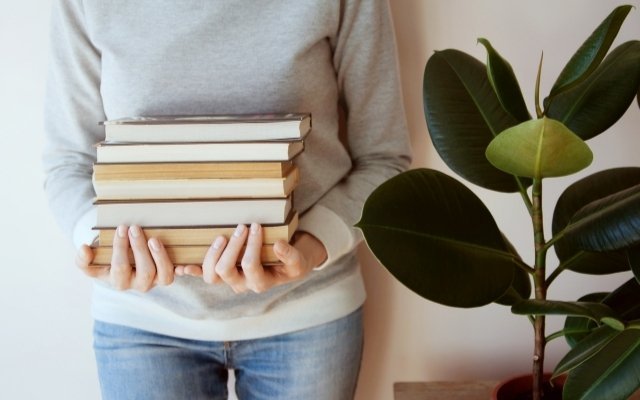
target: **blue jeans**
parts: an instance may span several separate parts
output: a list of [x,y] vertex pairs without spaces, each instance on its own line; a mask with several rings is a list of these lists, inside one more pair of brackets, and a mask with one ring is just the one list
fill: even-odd
[[363,339],[362,330],[362,311],[360,309],[345,317],[323,325],[287,334],[259,339],[228,342],[188,340],[166,336],[123,326],[96,321],[94,328],[94,345],[103,400],[147,399],[152,400],[172,400],[227,399],[228,369],[234,369],[236,378],[236,392],[240,400],[290,400],[344,400],[353,399],[361,360]]

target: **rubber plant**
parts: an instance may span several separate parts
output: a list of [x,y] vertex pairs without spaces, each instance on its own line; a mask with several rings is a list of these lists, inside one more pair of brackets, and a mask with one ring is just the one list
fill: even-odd
[[[535,83],[535,116],[530,115],[511,65],[484,39],[477,40],[486,48],[486,64],[463,52],[453,49],[434,52],[425,65],[423,87],[424,111],[429,133],[437,152],[452,171],[472,184],[491,190],[518,194],[530,216],[535,258],[532,266],[525,262],[499,228],[487,207],[466,185],[444,173],[431,169],[415,169],[399,174],[379,186],[367,199],[358,225],[374,255],[400,282],[426,299],[452,307],[477,307],[493,303],[509,306],[514,314],[528,316],[534,329],[533,380],[533,399],[541,399],[546,342],[564,336],[571,347],[555,368],[552,379],[566,374],[563,399],[625,399],[640,386],[640,166],[631,166],[600,171],[569,184],[558,199],[553,212],[550,238],[545,237],[543,213],[543,183],[545,179],[573,174],[591,165],[592,153],[586,141],[608,130],[637,101],[640,106],[640,40],[628,41],[610,49],[632,6],[618,6],[608,15],[569,60],[541,105],[539,93],[542,58]],[[611,293],[592,293],[572,302],[547,299],[547,290],[559,275],[567,270],[596,276],[622,272],[629,273],[629,280]],[[566,318],[563,330],[551,333],[545,331],[545,316],[561,315]],[[548,252],[553,248],[558,258],[555,267],[547,266]]]

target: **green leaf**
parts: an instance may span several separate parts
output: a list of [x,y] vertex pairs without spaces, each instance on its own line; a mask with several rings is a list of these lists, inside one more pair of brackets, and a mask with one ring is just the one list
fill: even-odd
[[399,281],[422,297],[441,304],[457,307],[475,307],[491,303],[504,295],[511,285],[517,265],[492,216],[480,199],[465,186],[456,180],[440,172],[426,169],[417,169],[402,173],[380,185],[369,197],[365,203],[361,219],[356,226],[362,230],[367,244],[377,258]]
[[[553,214],[552,225],[552,232],[555,236],[565,229],[577,211],[586,205],[597,200],[640,183],[640,168],[636,167],[610,169],[595,173],[580,180],[567,187],[558,200]],[[562,263],[569,263],[568,269],[581,273],[598,274],[606,274],[628,270],[629,266],[626,255],[623,251],[605,252],[589,252],[582,250],[572,243],[566,240],[560,239],[554,246],[556,254]]]
[[575,368],[597,353],[620,332],[607,326],[601,326],[588,335],[571,349],[558,363],[553,372],[553,378],[568,372]]
[[560,74],[552,88],[550,94],[550,99],[560,92],[564,91],[581,82],[595,70],[605,56],[618,33],[621,26],[632,7],[629,5],[624,5],[616,8],[607,16],[571,58]]
[[531,285],[531,281],[529,275],[523,270],[519,268],[515,268],[513,282],[509,288],[502,297],[498,298],[495,302],[502,305],[510,306],[530,297],[532,288]]
[[585,168],[591,163],[593,156],[591,151],[585,142],[559,122],[545,117],[540,119],[527,121],[506,130],[499,134],[489,145],[486,152],[487,159],[497,168],[515,175],[539,179],[549,177],[555,177],[567,175],[577,172]]
[[620,317],[626,321],[636,320],[640,319],[640,286],[635,279],[631,278],[605,297],[601,302],[614,310]]
[[489,41],[483,38],[477,40],[487,49],[487,60],[486,64],[489,80],[496,93],[502,107],[514,117],[517,121],[522,122],[532,118],[528,111],[518,82],[514,72],[511,66],[492,46]]
[[640,330],[634,329],[629,329],[618,333],[598,351],[570,372],[564,386],[563,399],[568,400],[625,400],[640,387]]
[[[640,285],[632,278],[621,285],[611,293],[594,293],[583,296],[577,301],[582,302],[600,302],[611,308],[624,321],[640,320]],[[566,318],[564,330],[576,332],[565,335],[565,338],[572,348],[580,341],[597,328],[596,323],[588,318],[571,316]]]
[[[511,306],[516,303],[525,299],[527,299],[531,296],[532,286],[530,274],[521,268],[514,268],[514,277],[511,285],[504,295],[495,301],[495,303],[507,306]],[[502,235],[506,245],[515,260],[521,260],[520,256],[515,248],[508,238]]]
[[[517,178],[499,170],[489,163],[484,154],[488,144],[499,132],[518,123],[502,106],[489,81],[486,66],[466,53],[452,49],[438,51],[430,57],[425,67],[423,85],[424,110],[430,136],[435,148],[446,164],[461,177],[475,184],[488,189],[504,192],[515,192],[519,190]],[[523,180],[524,187],[530,185],[529,181]]]
[[593,302],[576,302],[558,301],[530,299],[515,304],[511,310],[514,314],[525,315],[568,315],[585,317],[610,326],[616,329],[624,329],[624,325],[620,320],[618,315],[609,307],[605,304]]
[[[565,319],[564,330],[573,333],[566,334],[565,339],[571,348],[575,347],[579,342],[590,334],[591,334],[594,329],[598,328],[598,323],[588,318],[576,316],[569,316]],[[609,293],[598,292],[585,295],[578,299],[579,302],[601,302]]]
[[620,45],[609,54],[595,71],[581,82],[570,89],[557,94],[553,101],[546,105],[546,115],[563,123],[572,131],[583,139],[587,140],[605,131],[615,123],[627,110],[637,93],[637,89],[640,84],[640,41],[630,41]]
[[579,248],[590,251],[608,251],[622,249],[634,246],[640,243],[640,184],[639,184],[590,203],[578,211],[572,218],[565,231],[565,239],[572,243]]

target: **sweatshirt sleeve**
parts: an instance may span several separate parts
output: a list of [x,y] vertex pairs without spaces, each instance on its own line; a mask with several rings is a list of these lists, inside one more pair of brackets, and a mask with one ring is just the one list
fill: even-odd
[[92,203],[94,195],[91,179],[92,165],[95,159],[94,143],[104,139],[104,133],[98,122],[105,119],[100,93],[101,58],[99,52],[91,42],[84,19],[81,0],[55,0],[52,7],[49,62],[44,110],[44,143],[42,159],[45,174],[44,189],[54,216],[65,233],[78,245],[91,242],[94,236],[91,229],[95,221]]
[[334,49],[333,62],[346,116],[347,144],[352,160],[353,166],[349,174],[320,199],[301,219],[300,229],[315,235],[326,246],[328,258],[319,270],[352,250],[362,239],[361,232],[352,227],[360,218],[362,208],[367,197],[381,183],[408,168],[411,158],[408,132],[402,99],[397,63],[394,35],[387,0],[343,0],[341,10],[341,20],[338,33],[331,43]]

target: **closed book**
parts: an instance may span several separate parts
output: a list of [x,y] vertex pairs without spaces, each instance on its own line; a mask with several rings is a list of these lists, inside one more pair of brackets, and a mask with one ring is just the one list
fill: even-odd
[[[185,246],[164,246],[172,262],[177,265],[185,265],[190,264],[201,265],[210,245],[189,245]],[[111,265],[112,251],[112,246],[99,246],[92,248],[94,252],[94,258],[91,264],[96,266],[103,265]],[[273,250],[273,245],[267,244],[263,244],[261,250],[261,262],[265,265],[280,263]],[[130,264],[134,265],[134,258],[131,250],[128,255]],[[242,256],[242,252],[238,259],[240,260]]]
[[[236,225],[228,225],[224,226],[188,227],[172,227],[142,228],[146,238],[158,238],[165,246],[200,245],[210,245],[219,236],[230,237],[236,229]],[[268,244],[274,243],[278,240],[290,241],[294,233],[298,226],[298,212],[292,211],[285,222],[282,224],[270,224],[262,226],[263,243]],[[99,246],[111,246],[113,243],[113,238],[115,234],[115,227],[98,227],[93,229],[98,230],[98,242]]]
[[112,200],[98,200],[94,202],[97,213],[96,226],[138,225],[143,227],[196,226],[249,224],[255,222],[261,224],[283,224],[292,208],[292,200],[290,196],[286,198],[235,199],[151,200],[132,200],[128,201]]
[[286,176],[294,167],[293,161],[269,162],[196,162],[164,163],[160,162],[154,163],[111,163],[103,164],[97,163],[93,165],[93,171],[94,177],[100,180],[135,180],[158,179],[194,179],[201,178],[205,179],[218,178],[280,178]]
[[289,161],[304,150],[304,143],[301,139],[294,141],[230,142],[207,142],[187,143],[183,142],[165,143],[149,143],[101,142],[96,145],[98,163],[176,162],[204,162],[241,161]]
[[163,142],[208,142],[231,141],[254,141],[288,139],[301,139],[311,130],[311,115],[307,113],[275,113],[271,114],[206,115],[160,116],[124,118],[104,121],[100,123],[105,127],[105,140],[114,141],[158,143]]
[[97,197],[102,200],[133,199],[185,199],[208,198],[241,198],[286,197],[293,191],[299,180],[298,168],[293,168],[285,177],[277,178],[249,178],[233,179],[215,178],[211,179],[201,178],[163,178],[156,176],[145,179],[141,177],[127,180],[115,179],[102,179],[94,174],[93,184]]

